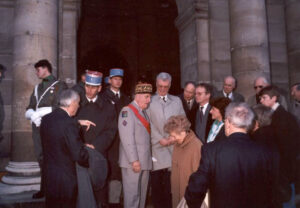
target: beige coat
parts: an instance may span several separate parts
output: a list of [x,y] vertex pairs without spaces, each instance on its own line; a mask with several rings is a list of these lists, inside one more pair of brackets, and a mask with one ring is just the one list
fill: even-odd
[[200,140],[196,136],[192,130],[186,137],[182,144],[175,144],[174,147],[172,158],[171,186],[173,207],[177,207],[181,199],[184,195],[188,182],[190,175],[198,169],[201,155],[201,148],[202,144]]

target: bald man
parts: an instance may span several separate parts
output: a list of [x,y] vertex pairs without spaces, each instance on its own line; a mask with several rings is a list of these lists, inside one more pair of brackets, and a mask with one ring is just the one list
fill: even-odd
[[237,83],[235,78],[231,76],[226,76],[223,81],[223,90],[216,93],[217,94],[213,97],[226,97],[230,99],[231,101],[236,102],[244,102],[245,100],[243,96],[244,95],[238,94],[240,93],[234,92],[234,91],[236,87],[236,83]]

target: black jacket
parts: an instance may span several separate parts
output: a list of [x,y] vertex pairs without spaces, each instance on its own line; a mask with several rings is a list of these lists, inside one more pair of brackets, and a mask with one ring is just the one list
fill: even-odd
[[95,103],[89,103],[86,97],[82,100],[81,105],[76,117],[79,120],[89,120],[95,123],[97,126],[91,126],[87,132],[85,127],[81,128],[81,134],[83,138],[85,143],[88,143],[94,145],[95,149],[105,156],[109,147],[113,141],[115,134],[117,130],[117,119],[115,111],[112,105],[107,101],[102,98],[99,95]]
[[40,130],[43,150],[44,163],[43,168],[45,179],[45,183],[46,207],[59,207],[60,205],[64,205],[64,207],[72,207],[76,201],[77,193],[77,188],[76,169],[75,162],[83,166],[88,167],[88,160],[89,158],[88,153],[80,139],[78,126],[75,120],[68,115],[64,110],[58,108],[51,113],[43,117]]
[[188,105],[185,99],[184,98],[183,93],[178,96],[181,99],[184,110],[186,115],[188,119],[191,123],[191,128],[194,132],[195,130],[195,120],[197,111],[199,107],[200,106],[196,103],[195,99],[194,101],[191,109],[189,109]]
[[[120,139],[118,131],[117,132],[113,141],[108,151],[108,158],[110,165],[111,170],[110,173],[110,179],[113,180],[121,180],[121,171],[118,163],[119,157],[119,151]],[[121,92],[120,97],[121,98],[117,98],[113,92],[108,88],[106,88],[101,94],[101,96],[105,99],[109,101],[114,108],[118,119],[119,114],[122,108],[128,105],[131,101],[130,97]]]
[[249,136],[243,133],[233,133],[226,139],[202,145],[200,165],[197,171],[190,176],[189,182],[185,194],[185,198],[190,208],[199,208],[203,200],[208,189],[210,190],[211,203],[209,207],[213,208],[261,208],[272,207],[271,203],[273,198],[272,194],[273,188],[277,178],[274,174],[275,167],[272,155],[267,149],[251,140]]
[[300,148],[300,131],[297,122],[295,118],[292,114],[288,112],[280,105],[274,112],[272,116],[272,121],[271,126],[274,132],[275,143],[279,151],[280,156],[280,160],[281,172],[288,177],[290,182],[295,182],[296,166],[296,159],[299,154]]

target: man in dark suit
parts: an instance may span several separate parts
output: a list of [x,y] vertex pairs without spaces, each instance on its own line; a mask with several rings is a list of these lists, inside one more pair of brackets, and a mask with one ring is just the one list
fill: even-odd
[[185,83],[183,93],[179,95],[180,100],[181,99],[184,110],[187,117],[191,123],[191,128],[194,132],[195,130],[195,121],[196,113],[198,109],[198,105],[195,100],[195,83],[191,81],[189,81]]
[[[86,74],[85,87],[85,95],[81,103],[80,109],[78,111],[76,118],[80,120],[88,120],[96,124],[96,126],[91,126],[87,132],[85,128],[81,129],[81,133],[85,143],[94,145],[96,150],[102,154],[103,156],[107,158],[108,149],[112,143],[116,133],[117,129],[117,120],[116,113],[114,107],[109,103],[111,102],[98,94],[102,88],[101,82],[102,80],[102,73],[95,71],[88,70]],[[98,190],[94,190],[96,200],[98,204],[103,204],[100,206],[104,207],[108,206],[108,189],[107,184],[103,188]]]
[[[60,107],[55,110],[51,113],[43,117],[40,130],[42,141],[43,154],[44,164],[43,164],[45,180],[45,185],[46,207],[53,208],[72,208],[76,206],[77,191],[76,162],[85,167],[89,167],[88,160],[89,158],[88,153],[80,139],[78,125],[76,121],[71,117],[75,115],[79,106],[79,96],[74,90],[66,90],[61,93],[59,100]],[[86,145],[92,148],[95,148],[91,145]]]
[[[296,193],[300,194],[299,193],[299,182],[300,178],[299,173],[299,161],[300,139],[300,131],[295,117],[290,113],[285,110],[278,101],[280,95],[274,86],[267,86],[260,91],[260,102],[265,106],[272,108],[273,112],[271,126],[274,132],[275,140],[274,139],[275,144],[279,151],[280,157],[280,171],[281,175],[280,181],[283,187],[287,187],[286,190],[289,190],[289,184],[296,184]],[[285,197],[282,197],[282,201],[288,201],[289,199]],[[286,184],[282,183],[286,182]]]
[[236,87],[236,83],[237,83],[235,78],[231,76],[226,76],[223,81],[223,90],[216,93],[217,94],[213,97],[226,97],[230,99],[231,99],[232,102],[244,102],[245,100],[243,96],[244,95],[238,94],[240,93],[234,92],[234,91]]
[[[108,151],[108,159],[110,164],[109,187],[109,203],[116,205],[116,206],[120,204],[121,192],[122,188],[121,179],[122,179],[121,174],[121,170],[118,163],[119,156],[119,152],[120,138],[118,130],[113,141],[113,142]],[[123,83],[124,70],[119,68],[112,68],[109,75],[108,80],[109,86],[103,91],[102,95],[105,99],[109,100],[114,107],[117,117],[117,119],[122,108],[128,105],[131,101],[129,97],[124,93],[121,90]]]
[[55,108],[58,106],[58,99],[59,95],[62,90],[67,89],[67,85],[63,82],[56,79],[52,74],[52,65],[48,60],[44,59],[45,60],[39,60],[34,66],[36,71],[36,75],[41,81],[41,83],[37,84],[34,89],[31,95],[29,104],[26,110],[25,117],[31,121],[32,127],[32,138],[33,138],[35,154],[38,162],[41,169],[41,187],[39,192],[33,194],[32,198],[42,198],[44,195],[43,191],[44,187],[44,183],[42,169],[43,158],[41,141],[40,132],[40,126],[42,117],[50,113]]
[[292,99],[289,111],[290,112],[295,116],[298,122],[300,128],[300,83],[296,83],[292,85],[291,90],[291,95]]
[[208,188],[210,191],[210,208],[265,208],[272,207],[272,202],[273,198],[272,191],[273,184],[276,183],[276,171],[273,165],[273,161],[272,154],[264,146],[254,143],[246,133],[252,126],[254,115],[250,108],[244,103],[232,103],[226,108],[225,125],[225,133],[228,139],[224,140],[220,140],[207,144],[202,147],[200,165],[197,171],[190,176],[189,182],[185,194],[185,198],[190,208],[200,208]]
[[204,144],[206,143],[209,131],[213,122],[213,120],[210,113],[211,107],[209,103],[212,93],[212,89],[211,85],[205,83],[201,83],[196,86],[196,92],[195,97],[197,102],[199,106],[196,114],[195,125],[195,132],[197,136],[202,142]]

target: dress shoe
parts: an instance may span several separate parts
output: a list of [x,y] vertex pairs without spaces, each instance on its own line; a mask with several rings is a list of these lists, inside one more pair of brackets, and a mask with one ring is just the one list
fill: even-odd
[[44,197],[44,193],[40,191],[32,195],[32,198],[35,199],[39,199]]

